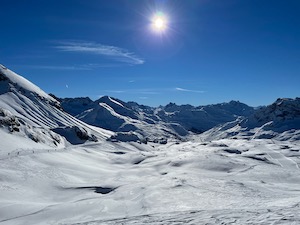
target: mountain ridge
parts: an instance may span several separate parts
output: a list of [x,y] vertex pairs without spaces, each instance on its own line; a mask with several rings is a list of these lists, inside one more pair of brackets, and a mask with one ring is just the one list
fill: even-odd
[[272,104],[258,109],[252,114],[248,117],[244,118],[238,118],[234,121],[229,122],[215,127],[209,130],[202,134],[202,138],[206,140],[213,140],[225,138],[242,139],[272,139],[274,138],[280,140],[300,140],[300,98],[279,98]]
[[[138,132],[146,128],[136,126],[135,120],[142,121],[149,125],[164,124],[167,126],[176,126],[175,130],[173,129],[177,135],[184,137],[190,134],[201,134],[207,132],[213,137],[218,138],[214,135],[217,129],[219,136],[228,136],[229,132],[231,134],[241,133],[245,136],[259,138],[270,138],[279,136],[279,133],[294,129],[300,129],[299,120],[300,109],[299,98],[279,98],[273,103],[267,106],[263,106],[254,108],[238,101],[232,101],[225,103],[214,104],[203,106],[193,106],[188,104],[182,105],[178,105],[175,103],[170,103],[164,106],[152,107],[139,104],[135,102],[124,102],[118,99],[109,96],[105,96],[95,101],[88,100],[91,104],[86,106],[87,110],[80,114],[74,116],[90,124],[101,127],[116,132]],[[107,117],[103,116],[106,115],[110,117],[110,123],[116,125],[113,127],[109,127],[97,122],[100,121],[106,121]],[[232,129],[233,124],[239,124],[240,128],[232,132],[227,130]],[[63,108],[68,105],[64,99],[59,99]],[[101,108],[102,111],[95,112],[95,108]],[[296,134],[294,138],[298,138],[297,133],[291,133]],[[76,98],[71,101],[77,102]],[[126,118],[131,118],[128,122]],[[147,139],[147,135],[142,137]],[[252,131],[256,129],[260,131]],[[102,107],[105,105],[109,107]]]
[[[100,132],[96,131],[90,126],[75,118],[63,111],[58,101],[54,98],[29,81],[5,67],[1,64],[0,69],[0,127],[3,127],[0,131],[2,136],[7,136],[7,134],[13,134],[10,138],[18,140],[18,138],[26,139],[34,141],[30,144],[34,145],[38,148],[62,148],[71,143],[82,143],[89,140],[91,141],[104,140],[112,134],[110,132],[99,129]],[[7,151],[14,148],[14,144],[19,145],[16,143],[7,144]]]
[[179,141],[188,140],[191,136],[201,134],[201,138],[216,139],[221,137],[240,138],[271,138],[280,136],[284,139],[292,138],[298,139],[298,130],[300,130],[300,98],[279,98],[273,104],[263,107],[254,108],[238,101],[231,101],[227,103],[212,104],[204,106],[180,105],[170,103],[164,106],[154,107],[142,105],[132,101],[126,102],[110,96],[104,96],[94,101],[87,97],[71,98],[59,98],[52,94],[48,94],[32,83],[0,64],[0,124],[9,132],[27,137],[36,142],[44,142],[53,147],[62,146],[65,141],[72,144],[78,144],[88,140],[96,141],[98,136],[101,140],[122,141],[135,141],[165,143],[169,140]]
[[[194,133],[201,133],[221,123],[232,121],[237,117],[242,116],[247,116],[254,112],[254,108],[238,101],[231,101],[228,103],[223,103],[204,106],[180,105],[174,103],[170,103],[165,106],[153,107],[142,105],[135,102],[124,102],[118,99],[108,96],[104,96],[95,101],[88,98],[58,98],[61,103],[62,108],[69,113],[89,124],[97,126],[117,132],[120,131],[124,131],[124,124],[131,124],[131,129],[126,131],[134,131],[137,129],[134,121],[126,121],[127,119],[132,120],[139,120],[152,125],[160,123],[178,124],[187,131]],[[109,126],[100,121],[108,120],[108,115],[112,125],[113,123],[116,126]],[[76,105],[76,109],[72,108]]]

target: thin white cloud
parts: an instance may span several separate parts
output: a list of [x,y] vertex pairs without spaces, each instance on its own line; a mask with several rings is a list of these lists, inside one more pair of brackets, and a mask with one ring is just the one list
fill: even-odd
[[105,92],[113,93],[117,93],[117,94],[121,93],[125,93],[127,91],[121,90],[105,90]]
[[55,46],[55,48],[61,50],[61,51],[70,52],[85,53],[101,55],[106,57],[110,57],[116,61],[132,65],[136,65],[143,64],[144,60],[137,56],[133,53],[128,51],[128,50],[114,46],[105,45],[92,42],[80,42],[70,41],[68,42],[60,42],[58,46]]
[[175,90],[178,91],[184,92],[199,93],[204,93],[204,91],[197,90],[183,89],[185,88],[176,87]]
[[163,88],[155,89],[157,88],[149,89],[132,89],[114,90],[104,90],[104,92],[109,93],[118,93],[116,94],[123,93],[137,94],[144,95],[158,95],[167,92],[172,92],[176,91],[181,92],[198,93],[205,93],[205,91],[199,90],[193,90],[177,87],[175,88]]
[[111,93],[118,93],[116,94],[123,93],[138,94],[145,95],[157,95],[162,93],[160,92],[156,89],[126,89],[128,90],[124,89],[126,90],[104,90],[104,92]]
[[93,70],[98,68],[102,68],[119,67],[125,64],[119,63],[106,63],[104,64],[84,64],[71,66],[67,65],[61,66],[43,65],[19,65],[19,67],[32,69],[47,70]]
[[76,66],[56,66],[40,65],[23,65],[20,67],[33,69],[50,70],[91,70],[92,68],[82,65]]

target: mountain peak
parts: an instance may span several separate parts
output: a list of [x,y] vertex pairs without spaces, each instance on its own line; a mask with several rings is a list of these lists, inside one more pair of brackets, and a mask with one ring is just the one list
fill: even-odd
[[111,106],[113,105],[119,107],[126,108],[125,105],[126,103],[118,99],[108,96],[104,96],[102,97],[95,102],[98,103],[105,103]]
[[[0,131],[13,134],[12,138],[16,140],[20,138],[30,139],[36,143],[39,147],[45,146],[56,147],[64,147],[66,140],[73,144],[74,139],[79,139],[83,141],[96,141],[97,139],[95,135],[102,138],[102,134],[99,133],[90,128],[89,125],[85,124],[63,111],[57,97],[49,95],[32,83],[21,76],[15,73],[4,66],[0,64],[0,125],[2,129]],[[12,148],[19,146],[12,144]]]
[[300,98],[294,98],[296,99],[290,98],[278,98],[273,104],[280,106],[280,105],[285,104],[294,104],[298,102],[298,103],[300,102]]
[[5,93],[10,91],[14,89],[18,91],[20,89],[25,92],[33,93],[40,97],[44,99],[46,99],[51,102],[56,102],[54,103],[58,104],[58,101],[46,93],[37,86],[32,83],[23,77],[10,70],[1,64],[0,65],[0,81],[4,81],[7,83],[2,83],[0,87],[0,93]]

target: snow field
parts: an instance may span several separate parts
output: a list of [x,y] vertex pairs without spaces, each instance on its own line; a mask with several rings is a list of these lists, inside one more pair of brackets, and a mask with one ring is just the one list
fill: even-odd
[[[219,141],[207,142],[184,142],[180,144],[170,143],[163,145],[152,143],[147,145],[135,143],[111,143],[107,142],[91,143],[67,147],[59,151],[45,152],[16,156],[1,160],[0,171],[1,182],[0,191],[0,224],[35,224],[182,224],[209,223],[213,224],[230,223],[295,224],[300,221],[297,211],[300,206],[299,188],[300,176],[299,170],[291,160],[298,164],[299,156],[299,143],[293,142],[278,142],[274,144],[269,140],[236,140],[224,139]],[[275,157],[269,152],[273,152],[283,155]]]

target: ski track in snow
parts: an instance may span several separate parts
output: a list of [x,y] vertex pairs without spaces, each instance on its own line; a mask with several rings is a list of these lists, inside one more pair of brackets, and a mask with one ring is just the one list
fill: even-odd
[[299,169],[299,167],[297,163],[293,160],[285,156],[281,153],[267,147],[265,148],[268,155],[269,155],[279,163],[281,167],[292,170],[296,168]]
[[272,140],[272,144],[265,144],[261,141],[257,141],[262,143],[261,145],[262,151],[266,153],[283,168],[286,169],[292,170],[299,169],[298,163],[289,157],[287,157],[282,153],[281,152],[282,150],[277,148],[281,144]]

